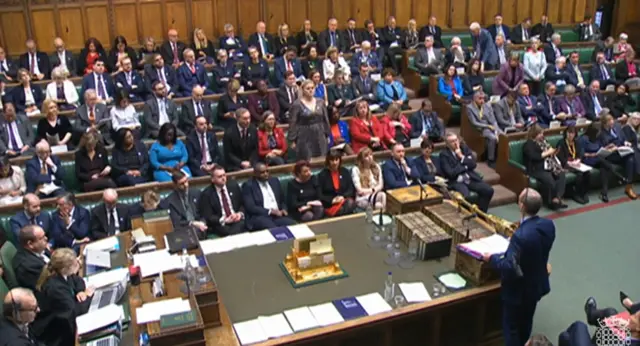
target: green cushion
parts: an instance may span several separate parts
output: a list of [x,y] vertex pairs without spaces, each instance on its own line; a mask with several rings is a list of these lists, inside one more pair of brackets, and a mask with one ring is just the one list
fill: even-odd
[[472,46],[472,39],[470,33],[467,31],[463,32],[453,32],[443,33],[441,37],[443,43],[445,47],[449,47],[450,45],[451,39],[456,36],[458,36],[461,40],[461,42],[464,47],[468,47]]
[[560,29],[556,29],[556,33],[560,34],[562,39],[562,42],[577,42],[579,41],[579,37],[577,33],[572,29],[574,28],[564,28]]
[[496,77],[494,76],[488,76],[490,77],[485,77],[484,81],[483,90],[487,95],[492,95],[492,86],[493,82]]
[[9,288],[7,284],[5,282],[1,276],[0,278],[0,299],[4,300],[4,297],[8,294],[9,290]]
[[7,240],[0,249],[0,257],[2,260],[2,264],[4,271],[4,278],[7,280],[6,283],[8,287],[13,288],[18,286],[18,284],[15,273],[13,267],[13,259],[17,251],[13,243]]

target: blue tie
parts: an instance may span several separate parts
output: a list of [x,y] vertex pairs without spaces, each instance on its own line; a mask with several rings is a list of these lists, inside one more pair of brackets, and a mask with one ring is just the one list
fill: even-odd
[[424,127],[423,134],[426,134],[430,133],[431,129],[431,121],[427,114],[423,115],[423,121]]
[[335,32],[332,32],[331,35],[330,40],[331,38],[331,42],[330,46],[334,46],[334,47],[336,46],[335,41]]
[[602,110],[602,108],[596,95],[593,95],[594,108],[596,113],[596,116],[597,118]]

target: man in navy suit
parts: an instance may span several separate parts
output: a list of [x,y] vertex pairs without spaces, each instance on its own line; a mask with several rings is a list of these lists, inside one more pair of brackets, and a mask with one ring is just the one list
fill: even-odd
[[19,67],[26,69],[34,80],[42,80],[50,78],[50,66],[49,59],[46,53],[37,50],[36,42],[32,39],[28,39],[26,42],[26,52],[20,56],[19,63]]
[[198,230],[200,238],[206,238],[206,232],[208,228],[205,222],[202,221],[197,208],[200,195],[199,189],[189,189],[189,177],[181,171],[172,173],[173,191],[162,203],[164,209],[168,209],[174,230],[175,229],[190,227]]
[[586,82],[587,82],[586,78],[585,78],[579,63],[580,56],[578,52],[574,51],[570,53],[569,65],[568,63],[566,70],[569,77],[568,84],[572,84],[580,91],[584,91],[587,86]]
[[16,81],[17,77],[18,68],[6,55],[6,53],[3,47],[0,47],[0,81],[4,82],[4,83]]
[[[24,209],[13,216],[10,220],[11,230],[17,240],[19,237],[20,230],[25,226],[30,225],[35,225],[39,226],[46,231],[50,231],[51,219],[49,213],[41,211],[41,201],[34,193],[27,193],[23,198],[22,203]],[[54,245],[53,239],[50,239],[49,244]]]
[[217,52],[218,64],[214,66],[212,71],[213,77],[213,84],[212,88],[215,93],[222,93],[226,92],[228,83],[232,79],[239,79],[241,76],[240,71],[236,67],[233,61],[229,61],[229,59],[227,51],[223,49],[219,49]]
[[359,68],[364,64],[367,68],[369,74],[380,74],[382,70],[382,63],[380,59],[376,53],[372,51],[371,44],[369,41],[365,40],[361,43],[361,51],[355,54],[352,58],[350,63],[351,73],[353,77],[359,74]]
[[567,114],[563,113],[559,106],[556,94],[557,86],[552,82],[547,82],[545,86],[545,91],[542,96],[540,102],[542,108],[539,114],[538,120],[538,124],[545,128],[549,127],[551,121],[557,120],[562,122],[568,118],[569,118]]
[[275,77],[277,82],[277,86],[281,86],[284,82],[285,78],[284,79],[285,72],[289,71],[293,71],[297,81],[304,78],[300,62],[296,57],[296,47],[287,47],[285,54],[281,57],[276,58],[275,63]]
[[503,311],[503,333],[506,346],[520,346],[525,345],[530,336],[535,312],[538,301],[550,292],[549,274],[548,265],[549,255],[555,239],[555,226],[552,220],[542,218],[537,215],[542,205],[542,197],[538,192],[527,187],[520,195],[518,202],[522,218],[520,225],[511,237],[506,253],[502,254],[483,254],[484,260],[501,273],[501,291]]
[[476,59],[477,57],[484,65],[484,70],[490,70],[499,68],[498,57],[498,53],[495,44],[495,42],[490,33],[486,30],[481,28],[480,23],[475,22],[470,25],[471,37]]
[[604,90],[610,85],[615,86],[616,82],[614,78],[614,75],[611,69],[607,64],[604,52],[598,52],[596,55],[596,60],[592,67],[590,75],[592,80],[599,80],[601,89]]
[[257,48],[261,58],[269,62],[273,60],[276,49],[274,47],[274,40],[273,36],[266,32],[266,25],[263,21],[259,21],[256,25],[256,32],[250,35],[247,44],[249,46],[254,46]]
[[180,65],[177,71],[177,78],[179,86],[178,95],[182,97],[189,97],[195,85],[199,85],[203,87],[206,94],[213,94],[209,89],[208,91],[209,81],[206,72],[205,67],[196,60],[194,51],[189,48],[184,50],[184,63]]
[[115,75],[115,81],[117,89],[126,91],[129,96],[131,102],[141,102],[145,100],[148,92],[148,90],[142,78],[137,71],[133,70],[131,58],[127,57],[122,59],[121,64],[123,71]]
[[582,101],[585,111],[585,115],[589,120],[594,121],[598,120],[600,117],[600,113],[606,105],[604,96],[600,91],[600,82],[597,80],[592,80],[589,87],[586,91],[581,94]]
[[221,163],[221,156],[219,151],[217,138],[215,133],[208,130],[209,123],[206,117],[202,116],[198,116],[195,120],[195,127],[188,135],[186,139],[186,145],[189,156],[188,165],[194,177],[204,176],[210,174],[214,166]]
[[540,116],[543,111],[543,106],[541,102],[538,102],[538,99],[534,96],[530,95],[530,90],[528,84],[522,83],[519,88],[518,93],[517,103],[520,109],[522,116],[527,124],[529,122],[533,123],[537,123]]
[[103,191],[103,203],[98,205],[91,210],[91,219],[89,231],[89,237],[94,240],[97,240],[116,235],[121,232],[125,232],[131,230],[131,219],[130,210],[128,206],[124,204],[118,203],[118,192],[114,189],[107,189]]
[[284,192],[277,178],[269,177],[269,173],[266,164],[262,163],[258,163],[254,165],[254,177],[245,182],[242,187],[243,200],[247,215],[248,223],[253,230],[260,230],[274,228],[280,226],[286,226],[295,224],[296,222],[288,217],[287,208],[285,204],[285,199]]
[[[64,169],[61,164],[60,159],[52,155],[49,144],[44,140],[36,144],[36,154],[26,162],[26,172],[27,192],[33,193],[37,193],[41,198],[56,197],[64,193],[64,184],[63,180],[64,174]],[[47,185],[46,190],[50,189],[48,184],[55,184],[58,188],[52,191],[43,191],[44,185]]]
[[439,118],[437,113],[433,111],[433,107],[431,101],[428,99],[424,99],[422,103],[420,111],[413,114],[409,119],[411,126],[411,138],[425,137],[434,142],[441,142],[444,140],[445,128],[443,122]]
[[507,42],[510,42],[511,40],[509,27],[503,24],[503,17],[499,14],[494,15],[494,24],[487,27],[487,31],[490,33],[493,40],[500,34],[504,37]]
[[167,67],[161,54],[154,54],[152,61],[154,63],[145,65],[144,72],[145,72],[144,76],[146,81],[146,86],[148,90],[153,90],[152,87],[157,80],[164,84],[167,91],[167,98],[171,99],[177,93],[178,85],[174,69]]
[[89,237],[90,217],[89,211],[83,207],[76,204],[75,196],[71,193],[66,193],[56,200],[57,206],[57,210],[53,213],[51,218],[52,224],[50,235],[54,243],[56,248],[73,248],[77,251],[82,244],[92,241]]
[[98,97],[100,103],[111,103],[115,94],[115,86],[111,77],[108,73],[105,73],[105,62],[99,59],[94,62],[93,68],[93,72],[84,76],[82,82],[82,90],[81,94],[90,89],[96,90]]
[[413,160],[406,160],[405,155],[405,147],[400,143],[395,143],[392,148],[392,156],[389,160],[385,162],[382,169],[383,173],[384,185],[386,189],[393,189],[405,187],[415,184],[419,178],[419,174],[414,165]]
[[493,188],[489,185],[483,182],[482,178],[475,170],[477,165],[472,153],[466,144],[461,143],[456,134],[450,133],[446,135],[446,142],[447,148],[443,150],[440,155],[440,163],[443,175],[448,181],[450,188],[461,193],[465,198],[469,197],[470,191],[475,191],[478,195],[478,199],[477,204],[481,211],[486,212],[494,192]]

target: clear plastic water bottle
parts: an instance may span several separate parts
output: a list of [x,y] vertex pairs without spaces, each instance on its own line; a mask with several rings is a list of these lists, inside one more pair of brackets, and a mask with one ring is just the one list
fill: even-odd
[[372,209],[371,205],[367,205],[366,209],[365,210],[365,217],[366,223],[370,224],[373,223],[373,207]]
[[395,295],[395,285],[393,281],[392,274],[392,272],[388,272],[387,275],[387,279],[385,280],[384,293],[384,297],[385,301],[389,302],[392,301]]
[[183,248],[182,257],[183,262],[184,266],[184,275],[186,283],[192,288],[190,289],[194,291],[196,283],[195,270],[191,263],[189,254],[188,253],[186,248]]
[[418,250],[418,236],[415,234],[413,234],[409,242],[408,247],[408,251],[409,259],[414,262],[417,258]]

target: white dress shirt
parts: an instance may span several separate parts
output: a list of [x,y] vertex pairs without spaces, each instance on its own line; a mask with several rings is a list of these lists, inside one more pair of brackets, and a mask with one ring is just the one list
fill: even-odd
[[433,50],[433,47],[427,49],[428,63],[428,64],[432,64],[436,59],[435,54]]
[[35,101],[34,96],[32,92],[31,87],[26,87],[24,88],[25,98],[25,105],[35,105]]
[[263,182],[259,181],[258,184],[260,188],[261,192],[263,196],[263,208],[268,209],[270,214],[270,210],[279,210],[278,204],[272,189],[268,182]]
[[140,127],[140,123],[139,118],[135,110],[134,106],[130,104],[124,109],[112,107],[110,112],[111,116],[113,131],[117,131],[122,128],[132,128]]
[[59,57],[60,65],[58,66],[61,66],[66,69],[68,70],[66,63],[66,51],[62,51],[61,53],[59,52],[57,53],[58,59]]
[[34,74],[39,75],[37,74],[41,74],[41,72],[39,69],[37,58],[37,53],[28,53],[29,61],[29,70],[32,63],[33,63],[34,67]]

